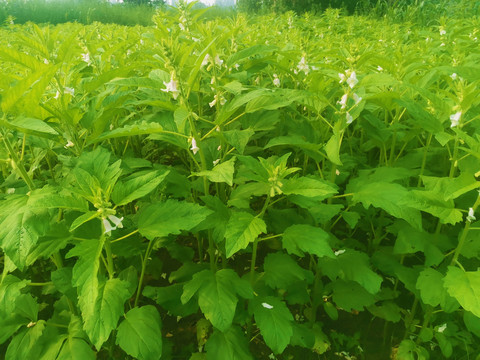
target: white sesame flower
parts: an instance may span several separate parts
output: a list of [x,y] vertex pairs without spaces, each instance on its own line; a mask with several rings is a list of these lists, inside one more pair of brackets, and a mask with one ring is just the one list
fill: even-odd
[[190,150],[192,151],[194,155],[198,152],[199,148],[198,149],[197,144],[195,138],[192,138],[192,146]]
[[381,71],[380,72],[384,70],[380,65],[378,66],[377,67],[377,71]]
[[213,161],[213,166],[216,166],[220,161],[220,159],[217,159]]
[[172,77],[170,81],[171,82],[163,82],[166,87],[165,89],[161,89],[161,91],[168,92],[166,93],[171,92],[172,94],[174,99],[177,99],[179,92],[179,91],[177,88],[177,83]]
[[340,79],[339,83],[341,84],[342,83],[346,80],[346,75],[342,73],[338,73],[338,75]]
[[59,93],[58,89],[54,98],[55,99],[59,99],[60,95],[60,91]]
[[447,326],[447,325],[445,322],[444,324],[438,327],[437,332],[442,333],[446,330]]
[[74,146],[75,144],[70,140],[68,140],[66,146],[65,144],[64,148],[67,149]]
[[348,85],[352,88],[358,83],[358,80],[357,80],[355,71],[353,71],[350,75],[350,76],[346,81]]
[[451,128],[458,126],[462,113],[461,111],[458,112],[450,116],[451,126]]
[[280,79],[279,79],[277,74],[273,74],[274,79],[273,82],[274,86],[279,87],[280,85]]
[[217,148],[217,151],[220,151],[221,150],[221,146],[220,144]]
[[179,25],[179,28],[183,31],[185,31],[185,26],[181,23],[177,24]]
[[124,219],[123,217],[119,218],[113,215],[108,215],[108,219],[118,228],[123,228],[122,220]]
[[440,28],[439,32],[441,36],[442,36],[446,35],[446,31],[442,28]]
[[346,122],[347,124],[351,124],[353,122],[353,118],[349,113],[348,111],[346,114]]
[[208,62],[210,57],[211,56],[207,53],[204,58],[201,64],[202,67],[208,64]]
[[49,64],[49,60],[45,58],[44,61],[43,59],[44,64],[48,65]]
[[235,69],[238,70],[240,66],[237,62],[234,66]]
[[226,99],[222,96],[215,95],[213,100],[209,104],[210,107],[212,107],[216,105],[218,101],[222,106],[226,103]]
[[458,77],[456,73],[452,73],[450,76],[451,79],[455,81]]
[[299,71],[302,71],[307,75],[310,69],[307,63],[306,62],[305,57],[302,57],[297,67]]
[[11,194],[15,193],[16,189],[14,188],[8,188],[6,191],[7,194]]
[[338,103],[342,106],[341,107],[342,110],[346,108],[346,106],[348,98],[348,94],[345,93],[337,103]]
[[346,250],[344,249],[336,251],[334,253],[335,256],[338,256],[344,253],[345,253]]
[[355,104],[359,104],[362,100],[362,97],[359,97],[355,92],[353,95],[353,98],[355,102]]
[[103,221],[102,222],[105,230],[104,233],[110,233],[111,231],[116,229],[116,227],[112,226],[110,222],[105,218],[101,220]]
[[86,53],[81,54],[82,61],[86,62],[88,64],[92,63],[91,62],[90,55],[88,52]]
[[217,101],[217,96],[215,95],[213,100],[210,102],[209,101],[209,106],[211,107],[215,106],[215,105]]
[[273,306],[269,304],[264,302],[263,304],[262,302],[262,306],[267,309],[273,309]]
[[338,177],[340,174],[340,172],[337,168],[335,172]]
[[219,55],[216,55],[215,59],[215,63],[216,65],[220,66],[222,65],[224,61],[220,59]]
[[468,216],[467,217],[467,221],[470,222],[475,221],[476,219],[476,217],[474,215],[474,210],[473,208],[469,208]]
[[64,89],[64,93],[71,94],[69,95],[74,96],[75,91],[74,88],[69,87],[65,87]]

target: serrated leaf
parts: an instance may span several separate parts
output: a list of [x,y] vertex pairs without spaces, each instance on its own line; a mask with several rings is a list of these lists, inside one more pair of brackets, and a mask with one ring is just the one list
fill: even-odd
[[39,119],[24,117],[17,117],[10,121],[0,121],[0,124],[9,128],[17,130],[26,134],[30,134],[50,138],[54,138],[59,135],[57,131],[44,121]]
[[226,141],[238,151],[238,153],[243,154],[246,147],[250,138],[255,134],[254,130],[249,128],[244,130],[235,130],[225,131],[221,133],[225,137]]
[[65,341],[58,356],[55,360],[92,360],[96,358],[95,353],[91,348],[89,344],[83,339],[69,336]]
[[151,305],[133,308],[125,314],[125,318],[118,327],[116,339],[116,344],[120,346],[126,353],[140,360],[159,360],[162,354],[162,345],[161,320],[157,310]]
[[235,312],[238,299],[236,293],[245,298],[249,298],[253,297],[253,290],[247,281],[239,278],[237,274],[231,269],[223,269],[213,273],[209,270],[205,270],[193,276],[192,280],[185,284],[181,300],[183,304],[187,303],[194,295],[198,293],[198,303],[204,315],[212,324],[215,327],[221,331],[225,331],[231,326]]
[[458,308],[457,301],[448,294],[447,291],[443,285],[443,280],[444,276],[439,272],[431,268],[425,268],[420,274],[417,279],[416,288],[420,291],[420,295],[423,302],[434,307],[440,305],[445,312],[449,313]]
[[291,194],[299,195],[310,198],[315,198],[316,201],[321,201],[337,193],[338,192],[335,186],[323,180],[313,178],[305,177],[298,177],[300,178],[295,178],[283,180],[284,184],[283,183],[282,189],[283,193],[287,195],[293,195]]
[[223,332],[215,330],[208,340],[206,344],[207,356],[207,360],[252,360],[253,358],[248,350],[249,346],[248,342],[240,328],[232,326]]
[[286,249],[288,253],[297,255],[303,258],[304,252],[321,257],[326,256],[332,258],[336,258],[328,242],[329,236],[325,231],[320,228],[307,225],[293,225],[288,228],[285,231],[282,238],[282,242],[284,249]]
[[37,355],[40,349],[39,344],[39,340],[42,335],[45,328],[45,320],[40,320],[32,327],[24,329],[14,336],[9,345],[5,354],[5,359],[14,360],[22,360],[35,358],[35,355]]
[[164,181],[169,172],[168,170],[166,171],[150,171],[138,172],[131,176],[125,181],[117,183],[112,193],[112,200],[115,202],[116,206],[120,206],[125,205],[148,194],[154,190],[158,185]]
[[252,303],[254,317],[258,328],[268,347],[276,354],[282,353],[286,347],[288,345],[293,334],[293,326],[292,328],[293,317],[286,305],[276,297],[268,296],[270,297],[256,298]]
[[357,310],[358,311],[363,311],[365,306],[366,307],[374,304],[375,300],[374,296],[357,283],[353,281],[348,281],[338,280],[333,283],[333,300],[338,307],[342,308],[347,311]]
[[227,259],[239,251],[246,248],[250,242],[254,241],[258,235],[266,232],[266,225],[263,220],[248,213],[239,211],[232,213],[227,225],[227,228],[225,234],[225,246]]
[[112,278],[107,280],[106,283],[101,285],[98,290],[98,295],[94,307],[95,316],[84,317],[84,329],[92,343],[94,344],[98,351],[101,349],[103,343],[109,338],[111,331],[115,329],[119,318],[124,312],[124,303],[130,296],[127,283],[119,279]]
[[448,271],[444,279],[444,285],[450,295],[456,299],[465,310],[469,311],[479,318],[480,316],[480,271],[464,271],[456,267],[449,266]]
[[88,145],[92,144],[109,139],[142,135],[149,135],[154,134],[161,133],[165,130],[160,124],[156,122],[151,122],[141,121],[133,124],[122,126],[124,127],[114,129],[104,133],[99,136],[95,138],[90,139]]
[[305,280],[306,278],[305,270],[298,265],[290,256],[281,252],[271,253],[267,255],[264,261],[264,269],[265,273],[263,278],[266,284],[272,288],[289,289],[290,285],[296,282]]
[[212,170],[208,170],[197,172],[192,172],[192,175],[197,176],[206,176],[209,180],[213,182],[218,183],[224,182],[231,186],[233,185],[233,179],[234,169],[235,157],[232,157],[231,159],[225,162],[220,163],[214,166]]
[[39,238],[37,243],[27,257],[26,263],[28,267],[33,264],[37,259],[42,258],[48,258],[54,253],[66,247],[68,243],[73,237],[66,227],[64,222],[53,224],[48,233],[43,236]]
[[336,131],[331,137],[326,144],[324,148],[328,158],[332,163],[336,165],[341,166],[343,165],[340,159],[340,133],[339,135]]
[[28,280],[22,280],[12,275],[6,275],[2,282],[0,284],[0,318],[7,316],[12,314],[15,308],[15,299],[19,297],[22,289],[28,285]]
[[151,240],[156,237],[164,237],[170,234],[179,234],[183,230],[187,231],[193,228],[203,221],[212,211],[197,204],[177,201],[169,198],[167,201],[144,207],[139,213],[138,218],[138,229],[141,234]]

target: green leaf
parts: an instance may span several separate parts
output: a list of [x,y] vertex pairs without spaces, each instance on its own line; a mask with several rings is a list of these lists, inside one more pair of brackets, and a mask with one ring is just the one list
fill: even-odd
[[198,294],[198,303],[204,315],[212,324],[215,327],[221,331],[225,331],[231,326],[236,309],[238,299],[236,293],[245,298],[253,298],[253,290],[247,281],[239,278],[237,274],[231,269],[223,269],[213,273],[209,270],[205,270],[193,276],[192,280],[185,284],[183,293],[181,297],[182,304],[186,304],[195,294]]
[[124,312],[124,302],[130,297],[130,293],[128,289],[128,283],[118,279],[113,278],[106,281],[106,283],[101,285],[98,290],[98,294],[94,308],[95,316],[84,317],[84,328],[89,338],[98,350],[100,350],[102,345],[109,337],[111,331],[115,329],[119,318]]
[[37,243],[27,257],[26,264],[28,266],[32,265],[37,259],[42,258],[47,258],[56,252],[66,247],[68,243],[73,237],[73,236],[68,230],[64,222],[59,223],[54,223],[50,229],[47,234],[39,238]]
[[268,296],[270,297],[256,298],[252,303],[253,312],[256,323],[266,343],[275,354],[279,354],[283,352],[287,345],[288,345],[293,334],[293,326],[292,328],[293,317],[286,305],[276,297]]
[[261,233],[266,233],[266,225],[263,220],[246,212],[237,211],[232,213],[227,225],[227,228],[225,234],[225,245],[227,258],[229,258],[240,250],[245,249],[249,243],[254,241]]
[[218,183],[224,182],[231,186],[233,185],[234,165],[235,161],[235,157],[232,157],[231,159],[225,162],[220,163],[214,166],[212,170],[208,170],[197,172],[192,172],[192,175],[197,176],[206,176],[209,180],[213,182]]
[[156,303],[165,309],[174,316],[180,316],[184,317],[196,313],[198,310],[198,303],[191,298],[187,303],[183,304],[180,300],[183,292],[183,284],[174,283],[173,285],[161,287],[156,287],[146,286],[142,292],[143,296],[153,299]]
[[298,265],[290,256],[281,252],[274,253],[271,253],[266,256],[264,262],[264,269],[265,273],[263,278],[266,284],[272,288],[289,289],[289,286],[294,283],[305,280],[306,276],[305,270]]
[[125,318],[118,327],[116,339],[116,344],[120,346],[126,353],[140,360],[159,360],[162,354],[162,345],[161,320],[157,310],[151,305],[133,308],[125,314]]
[[39,344],[39,340],[42,335],[45,328],[45,320],[39,320],[35,325],[29,328],[24,329],[14,336],[9,345],[5,354],[5,359],[12,360],[22,360],[35,358],[40,350]]
[[238,151],[238,153],[243,154],[250,138],[255,134],[254,130],[249,128],[244,130],[235,130],[225,131],[221,133],[225,138],[228,143]]
[[6,275],[0,285],[0,318],[7,316],[12,314],[15,308],[15,301],[20,295],[22,289],[28,285],[28,280],[22,280],[12,275]]
[[474,272],[468,271],[464,271],[456,267],[449,266],[447,274],[444,279],[444,285],[450,295],[456,299],[465,310],[469,311],[479,318],[480,316],[480,271],[478,270]]
[[374,296],[357,283],[353,281],[348,281],[338,280],[333,283],[333,300],[337,306],[349,312],[353,310],[362,311],[365,309],[363,308],[374,304],[375,300]]
[[169,172],[168,170],[166,171],[147,171],[137,172],[124,181],[117,183],[112,193],[112,200],[115,202],[116,206],[120,206],[125,205],[148,194],[154,190],[158,185],[164,181]]
[[480,338],[480,318],[467,311],[463,311],[463,320],[469,332],[473,333],[475,335]]
[[323,180],[307,177],[298,177],[300,178],[287,179],[283,180],[284,184],[283,183],[282,189],[283,193],[287,195],[292,195],[292,194],[304,196],[310,198],[315,198],[315,201],[321,201],[330,197],[338,192],[335,186]]
[[332,163],[336,165],[341,166],[343,165],[340,159],[340,146],[341,142],[339,133],[335,132],[331,137],[326,144],[324,148],[328,158]]
[[153,204],[145,207],[139,212],[138,219],[138,229],[141,234],[151,240],[156,237],[164,237],[170,234],[179,234],[183,230],[189,231],[203,221],[212,211],[199,205],[191,203],[177,201],[169,198],[167,201]]
[[423,347],[416,345],[414,341],[408,339],[404,339],[400,344],[398,348],[397,355],[397,360],[428,360],[430,357],[427,351]]
[[17,130],[26,134],[30,134],[50,138],[55,138],[59,135],[57,131],[45,122],[41,120],[33,118],[17,117],[9,122],[4,121],[0,121],[0,124],[9,128]]
[[328,242],[329,236],[325,231],[320,228],[307,225],[293,225],[288,228],[285,231],[282,238],[282,242],[284,249],[286,249],[288,253],[303,257],[305,252],[320,257],[326,256],[332,258],[336,258]]
[[453,348],[452,344],[446,336],[445,334],[439,332],[435,332],[435,337],[438,343],[442,353],[445,357],[445,358],[449,358],[451,357],[453,352]]
[[306,325],[298,323],[293,323],[293,334],[289,343],[293,346],[300,346],[304,348],[308,348],[310,349],[314,347],[315,341],[315,336],[311,329],[306,326]]
[[449,313],[457,309],[458,305],[457,301],[448,294],[446,289],[443,285],[443,280],[444,276],[439,272],[431,268],[425,268],[420,274],[417,280],[416,287],[420,292],[421,298],[424,303],[435,307],[439,304],[445,312]]
[[100,266],[100,256],[103,248],[104,238],[103,235],[100,240],[86,240],[79,243],[67,253],[66,258],[70,258],[76,256],[79,258],[74,265],[72,275],[72,282],[73,286],[77,287],[78,299],[78,304],[82,313],[84,324],[90,323],[97,317],[96,310],[96,305],[99,294],[99,283],[98,274]]
[[91,348],[89,344],[83,339],[69,336],[65,341],[58,356],[55,360],[93,360],[96,358],[95,353]]
[[99,217],[99,212],[97,211],[90,211],[81,215],[75,219],[72,223],[70,227],[70,231],[72,232],[73,231],[82,225],[94,219]]
[[249,351],[249,344],[241,329],[235,326],[233,326],[222,332],[216,329],[208,340],[206,344],[207,356],[207,360],[254,360]]

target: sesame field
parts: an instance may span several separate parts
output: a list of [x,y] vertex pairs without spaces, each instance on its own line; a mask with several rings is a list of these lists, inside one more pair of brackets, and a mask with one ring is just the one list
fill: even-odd
[[0,28],[0,359],[79,360],[99,359],[264,360],[382,360],[480,360],[480,22],[478,17],[440,17],[426,24],[348,15],[332,9],[316,15],[290,12],[255,16],[239,12],[233,17],[201,19],[202,10],[184,4],[173,11],[157,11],[152,26],[72,23],[53,25],[4,23]]

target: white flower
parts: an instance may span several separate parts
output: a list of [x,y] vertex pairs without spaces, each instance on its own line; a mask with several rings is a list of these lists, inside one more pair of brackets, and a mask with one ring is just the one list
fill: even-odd
[[458,112],[450,116],[451,126],[451,128],[458,126],[462,113],[461,111]]
[[171,82],[163,82],[166,87],[166,89],[162,89],[160,90],[169,93],[167,92],[172,92],[173,98],[176,99],[177,99],[179,92],[179,91],[177,88],[177,83],[172,77],[170,81]]
[[217,159],[213,161],[213,166],[216,166],[220,161],[220,159]]
[[219,55],[216,55],[215,59],[215,63],[216,65],[220,66],[222,65],[224,61],[220,59]]
[[184,31],[185,31],[185,26],[181,23],[178,24],[181,30]]
[[15,193],[15,190],[17,189],[13,188],[8,188],[6,191],[7,194],[11,194]]
[[234,66],[235,69],[238,70],[240,66],[237,62]]
[[264,302],[263,304],[262,302],[262,306],[267,309],[273,309],[273,306],[269,304]]
[[63,147],[66,149],[74,146],[75,144],[70,140],[68,140],[66,145]]
[[337,168],[335,172],[338,177],[340,174],[340,172]]
[[281,86],[280,85],[280,79],[279,79],[277,74],[273,74],[274,80],[273,79],[273,84],[277,87]]
[[108,215],[108,219],[118,228],[123,228],[122,220],[124,219],[123,217],[119,218],[113,215]]
[[49,60],[45,58],[43,62],[44,62],[44,64],[48,65],[49,64]]
[[335,252],[334,253],[335,256],[338,256],[344,253],[345,253],[346,250],[344,249],[340,250],[339,250]]
[[438,327],[437,332],[442,333],[446,330],[447,326],[447,325],[445,322],[444,324]]
[[211,56],[207,53],[204,58],[201,64],[202,67],[208,64],[208,62],[210,57]]
[[450,76],[451,79],[455,81],[457,78],[458,77],[456,73],[452,73]]
[[446,31],[442,28],[440,28],[439,32],[441,36],[442,36],[446,35]]
[[468,216],[467,217],[467,221],[470,222],[475,221],[476,219],[476,217],[474,215],[474,210],[473,208],[469,208]]
[[338,75],[340,79],[339,83],[341,84],[342,83],[346,80],[346,75],[342,73],[338,73]]
[[305,57],[302,57],[297,67],[299,71],[302,71],[307,75],[310,69],[309,68],[308,64],[306,62]]
[[380,66],[381,65],[377,66],[377,70],[381,72],[381,71],[385,70]]
[[60,95],[60,91],[59,93],[58,89],[54,98],[55,99],[59,99]]
[[210,102],[209,101],[209,106],[211,107],[215,106],[215,105],[217,101],[217,96],[215,95],[213,100]]
[[88,52],[86,53],[81,54],[82,61],[86,62],[88,64],[92,63],[91,62],[90,55]]
[[221,146],[220,144],[217,148],[217,151],[220,151],[221,150]]
[[353,71],[350,75],[350,76],[346,81],[348,85],[352,88],[358,83],[358,80],[357,80],[355,71]]
[[338,103],[342,106],[341,107],[342,110],[346,108],[346,106],[348,98],[348,94],[345,93],[341,98],[341,100],[336,103]]
[[105,218],[103,220],[102,218],[103,225],[105,230],[104,233],[110,233],[111,231],[116,229],[116,227],[112,226],[110,222]]
[[359,104],[362,100],[362,97],[359,97],[355,92],[353,95],[353,98],[355,102],[355,104]]
[[353,122],[353,118],[349,113],[348,111],[346,114],[346,122],[347,124],[351,124]]
[[194,155],[198,152],[199,148],[198,149],[197,144],[195,138],[192,138],[192,146],[190,150],[192,151]]
[[215,106],[218,101],[222,106],[226,103],[226,99],[222,96],[215,95],[213,100],[209,104],[210,108],[211,107]]
[[74,96],[75,91],[74,88],[69,87],[65,87],[64,89],[64,93],[71,94],[69,95]]

